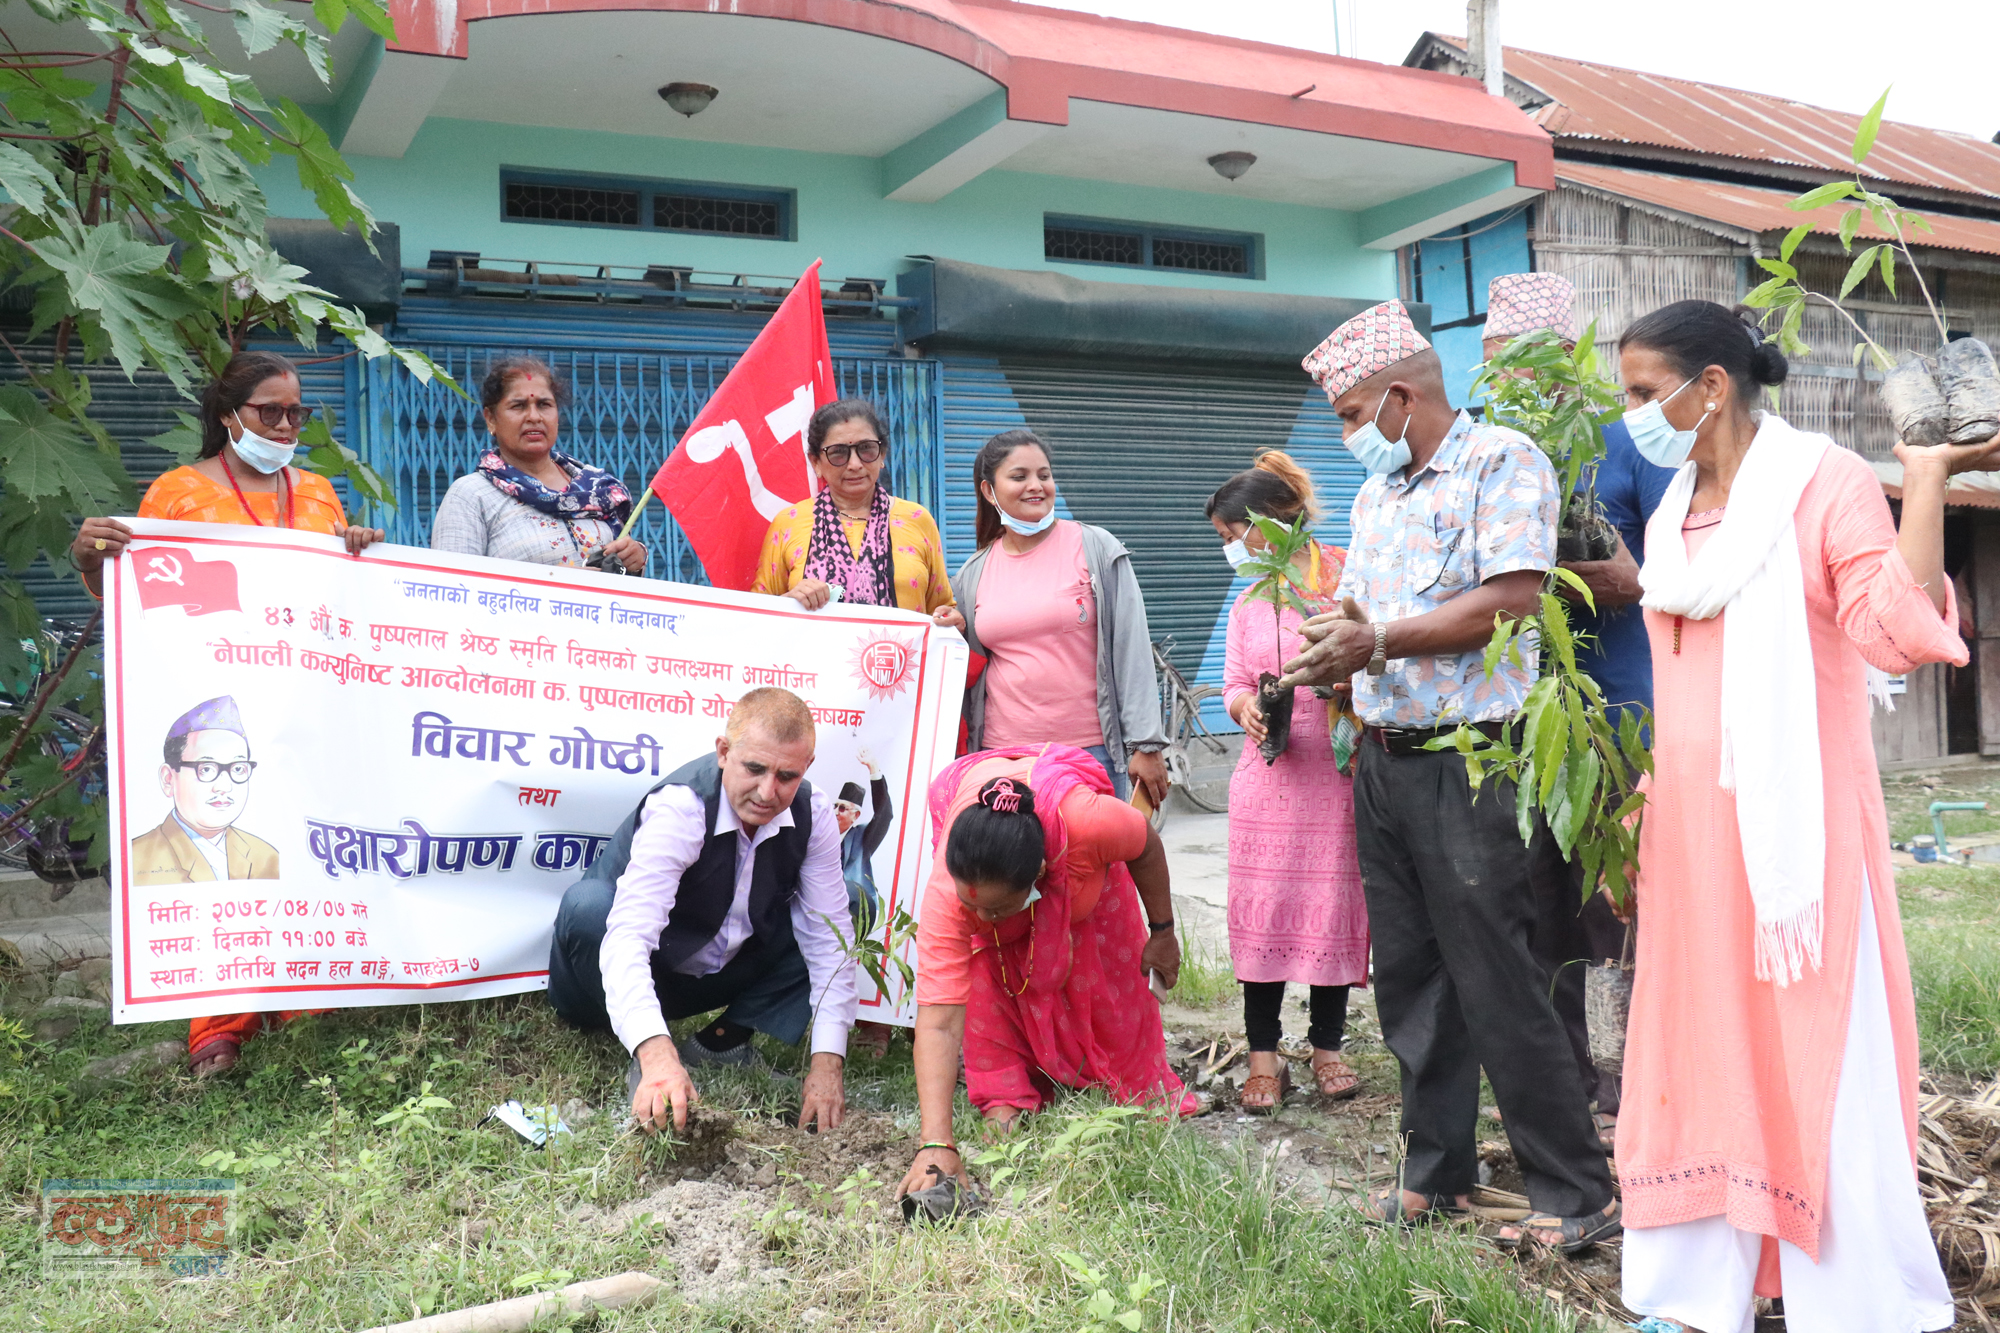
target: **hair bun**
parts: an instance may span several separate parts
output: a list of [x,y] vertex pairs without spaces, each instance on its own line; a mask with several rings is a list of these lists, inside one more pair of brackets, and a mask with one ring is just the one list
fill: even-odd
[[1775,386],[1784,384],[1789,372],[1789,361],[1775,343],[1760,341],[1751,358],[1750,368],[1753,379],[1760,385]]
[[979,804],[999,814],[1024,814],[1032,816],[1035,812],[1032,790],[1024,783],[1008,776],[991,780],[981,788],[978,797]]

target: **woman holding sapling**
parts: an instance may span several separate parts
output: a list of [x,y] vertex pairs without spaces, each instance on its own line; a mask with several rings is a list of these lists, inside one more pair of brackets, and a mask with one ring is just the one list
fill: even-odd
[[1943,496],[1950,473],[2000,468],[2000,443],[1896,447],[1904,472],[1900,531],[1866,460],[1822,435],[1800,432],[1759,406],[1787,374],[1786,358],[1722,305],[1686,300],[1635,321],[1619,348],[1632,442],[1653,463],[1679,468],[1648,527],[1641,587],[1654,664],[1654,769],[1640,844],[1638,963],[1629,1021],[1617,1155],[1624,1207],[1623,1300],[1631,1309],[1712,1333],[1749,1333],[1755,1294],[1782,1295],[1792,1333],[1946,1328],[1955,1314],[1920,1198],[1914,1162],[1918,1036],[1869,719],[1869,675],[1967,658],[1942,560]]
[[[1358,1078],[1341,1057],[1349,987],[1367,982],[1369,925],[1358,867],[1351,778],[1344,773],[1360,731],[1346,707],[1350,689],[1339,685],[1327,701],[1310,689],[1275,691],[1276,678],[1304,646],[1298,632],[1303,616],[1330,609],[1346,558],[1343,549],[1320,544],[1306,530],[1318,516],[1310,478],[1288,454],[1268,450],[1217,489],[1205,507],[1232,566],[1258,580],[1231,608],[1223,682],[1230,714],[1245,731],[1246,745],[1229,787],[1229,939],[1235,975],[1242,985],[1251,1072],[1240,1093],[1241,1106],[1252,1114],[1274,1111],[1289,1085],[1289,1068],[1278,1052],[1287,982],[1309,986],[1312,1072],[1319,1093],[1338,1100],[1356,1093]],[[1284,524],[1285,550],[1273,550],[1270,524]]]

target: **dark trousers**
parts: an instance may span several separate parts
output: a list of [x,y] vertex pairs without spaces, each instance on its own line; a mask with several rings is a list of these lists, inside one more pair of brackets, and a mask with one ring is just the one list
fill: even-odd
[[1590,1057],[1584,995],[1586,966],[1623,958],[1626,926],[1616,918],[1608,899],[1599,892],[1586,904],[1581,902],[1583,870],[1580,861],[1565,860],[1547,828],[1538,829],[1530,849],[1531,872],[1538,912],[1533,945],[1536,959],[1552,986],[1551,997],[1576,1059],[1586,1095],[1602,1113],[1617,1115],[1620,1104],[1620,1080],[1617,1074],[1598,1069]]
[[1528,849],[1518,835],[1512,786],[1491,785],[1474,802],[1461,756],[1448,751],[1393,756],[1369,739],[1362,744],[1354,790],[1358,848],[1373,941],[1377,1006],[1386,1043],[1399,1059],[1402,1075],[1403,1187],[1416,1193],[1452,1196],[1468,1192],[1475,1182],[1480,1069],[1487,1072],[1533,1208],[1563,1217],[1602,1210],[1613,1196],[1608,1167],[1590,1118],[1578,1067],[1532,947],[1537,913]]
[[[771,947],[754,936],[716,973],[697,977],[667,969],[654,954],[652,979],[664,1018],[674,1020],[723,1008],[723,1020],[760,1031],[782,1042],[795,1043],[804,1035],[812,1013],[809,972],[795,940],[790,937]],[[610,1026],[598,957],[609,911],[615,898],[615,885],[587,879],[572,886],[564,895],[556,919],[550,959],[549,999],[559,1018],[573,1027],[604,1030]]]
[[[1283,1034],[1282,1006],[1286,985],[1283,981],[1270,982],[1242,982],[1246,1033],[1249,1049],[1255,1052],[1275,1052]],[[1308,1040],[1316,1049],[1336,1051],[1342,1048],[1349,990],[1347,986],[1316,986],[1309,986],[1309,1017]]]

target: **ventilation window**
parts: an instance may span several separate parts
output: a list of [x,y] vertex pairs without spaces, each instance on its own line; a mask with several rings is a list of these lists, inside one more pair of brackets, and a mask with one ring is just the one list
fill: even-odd
[[1250,271],[1250,245],[1241,241],[1211,241],[1169,237],[1155,237],[1152,243],[1153,267],[1239,275],[1247,275]]
[[1174,270],[1261,279],[1260,238],[1254,235],[1156,227],[1146,224],[1105,222],[1052,216],[1044,219],[1044,257],[1049,261]]
[[1125,233],[1049,225],[1045,230],[1045,258],[1064,261],[1142,266],[1145,262],[1144,236],[1137,232]]
[[775,200],[737,199],[678,193],[656,195],[654,199],[654,226],[658,229],[773,238],[782,235],[782,206]]
[[505,216],[511,220],[577,223],[602,226],[638,226],[640,213],[640,199],[637,191],[596,189],[571,185],[542,184],[526,181],[511,181],[506,184]]
[[503,168],[501,175],[503,221],[664,231],[777,240],[795,240],[795,192],[787,190],[759,190],[696,182],[639,180],[587,175],[562,175]]

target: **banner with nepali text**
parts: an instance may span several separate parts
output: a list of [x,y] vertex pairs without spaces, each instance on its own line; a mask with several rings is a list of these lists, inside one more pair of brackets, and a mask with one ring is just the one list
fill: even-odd
[[[556,906],[647,791],[680,766],[711,751],[733,701],[757,685],[781,685],[806,699],[817,721],[817,754],[807,779],[831,798],[849,781],[869,791],[868,760],[888,779],[894,824],[870,863],[886,920],[900,907],[915,916],[931,858],[924,798],[932,773],[952,759],[966,663],[964,639],[912,612],[836,605],[813,613],[787,599],[380,544],[353,558],[335,538],[272,529],[128,519],[138,537],[106,573],[105,664],[109,751],[114,1021],[128,1023],[236,1012],[415,1003],[544,989]],[[880,995],[862,975],[861,1017],[906,1024],[914,1013],[908,995]]]

